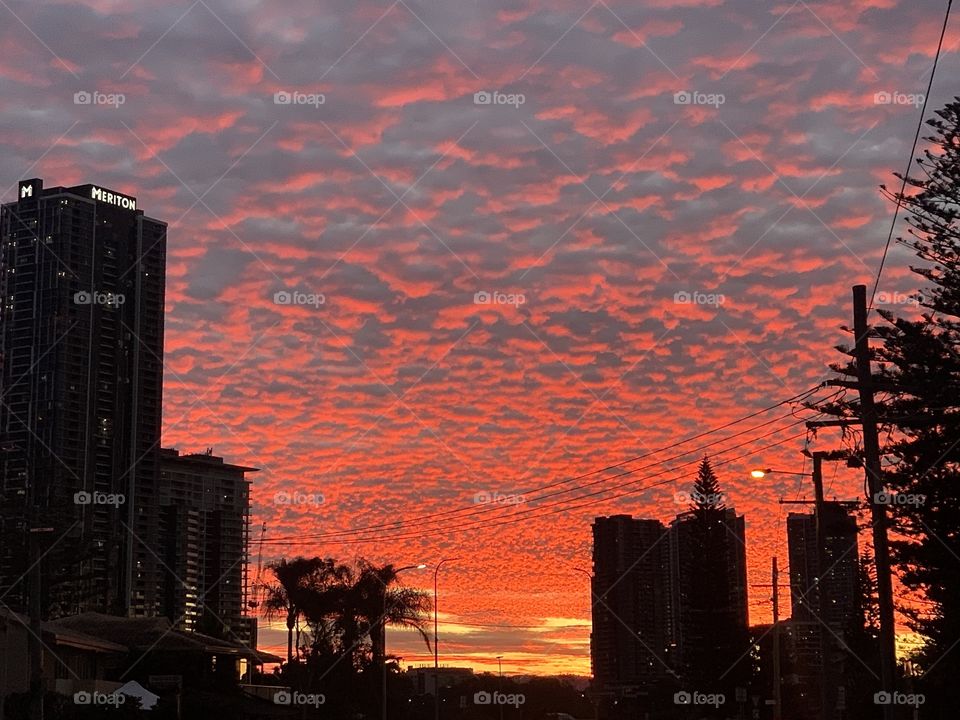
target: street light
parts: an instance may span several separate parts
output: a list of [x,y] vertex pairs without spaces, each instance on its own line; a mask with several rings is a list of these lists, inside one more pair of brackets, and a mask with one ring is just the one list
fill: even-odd
[[[503,689],[502,656],[503,655],[499,655],[495,657],[498,661],[499,678],[498,685],[498,692],[502,693]],[[503,704],[499,702],[499,711],[500,719],[502,720],[503,716]]]
[[[826,623],[826,605],[825,588],[821,587],[823,576],[829,572],[827,566],[825,522],[824,512],[825,504],[822,473],[822,460],[848,459],[848,455],[845,451],[836,452],[810,451],[804,450],[804,454],[813,459],[812,473],[784,471],[769,469],[762,470],[756,469],[751,471],[751,476],[759,479],[768,474],[784,474],[808,477],[812,478],[815,495],[815,528],[818,563],[819,568],[816,583],[818,599],[818,610],[820,622]],[[821,718],[827,719],[830,713],[827,663],[829,640],[821,627],[818,632],[820,640],[820,690]],[[776,707],[776,715],[780,716],[780,708]]]
[[440,700],[439,695],[440,691],[439,686],[439,666],[438,643],[438,576],[440,569],[444,563],[451,562],[460,558],[442,558],[436,566],[434,576],[434,657],[435,663],[434,684],[435,682],[434,690],[435,720],[439,720],[439,716]]
[[768,474],[783,474],[801,476],[812,476],[812,473],[796,472],[777,470],[768,468],[766,469],[757,469],[751,470],[751,476],[756,479],[761,479]]
[[[381,689],[382,707],[382,720],[387,720],[387,681],[386,658],[386,638],[388,586],[384,582],[383,603],[383,612],[381,620],[381,633],[382,659],[381,663],[382,671],[382,685]],[[393,571],[394,578],[402,572],[407,570],[416,569],[425,569],[428,565],[421,563],[420,564],[405,566]]]
[[586,576],[588,580],[590,591],[591,623],[593,620],[593,613],[595,602],[595,594],[593,588],[593,582],[594,578],[592,572],[583,568],[577,567],[570,567],[570,569]]

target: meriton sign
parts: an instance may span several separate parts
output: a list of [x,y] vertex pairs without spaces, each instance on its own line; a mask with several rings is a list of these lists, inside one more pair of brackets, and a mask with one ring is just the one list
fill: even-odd
[[106,190],[95,186],[91,186],[91,198],[98,201],[114,205],[129,210],[136,210],[136,199]]

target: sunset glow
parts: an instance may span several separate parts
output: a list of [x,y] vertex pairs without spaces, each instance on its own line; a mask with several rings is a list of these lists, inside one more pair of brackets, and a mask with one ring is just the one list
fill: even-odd
[[[48,178],[48,185],[94,184],[136,197],[136,207],[168,224],[162,445],[253,466],[249,584],[263,564],[297,554],[422,566],[400,575],[400,584],[433,592],[434,567],[441,558],[457,557],[438,572],[440,664],[487,671],[511,674],[590,674],[590,524],[595,516],[625,513],[668,522],[687,507],[697,463],[710,455],[728,505],[745,515],[749,584],[769,584],[771,556],[787,565],[785,500],[813,498],[805,449],[835,449],[849,443],[836,428],[809,435],[802,422],[817,416],[801,404],[840,392],[820,385],[849,337],[851,285],[873,282],[893,209],[877,187],[904,168],[942,14],[939,4],[901,0],[754,4],[721,0],[452,2],[343,0],[262,3],[69,0],[72,22],[66,24],[49,3],[14,3],[0,14],[5,203],[23,177]],[[895,245],[887,258],[877,306],[917,314],[911,252]],[[949,30],[931,104],[936,108],[955,95],[960,62],[960,30]],[[823,473],[827,497],[862,498],[864,470],[829,461]],[[434,663],[418,633],[390,628],[386,645],[403,666]],[[261,620],[259,646],[284,656],[287,628],[277,618]],[[750,624],[771,622],[770,588],[750,588]]]

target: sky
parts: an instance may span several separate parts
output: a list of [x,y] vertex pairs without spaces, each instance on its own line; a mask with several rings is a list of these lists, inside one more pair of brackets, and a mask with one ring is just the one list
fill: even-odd
[[[262,469],[252,476],[254,540],[265,521],[264,562],[298,554],[431,567],[402,573],[405,584],[431,590],[437,561],[456,557],[440,570],[441,661],[458,665],[517,673],[589,672],[590,525],[594,516],[621,513],[668,520],[683,510],[698,459],[712,454],[727,502],[746,516],[750,583],[769,583],[770,557],[786,562],[785,509],[777,500],[811,496],[802,476],[748,477],[752,466],[809,472],[800,450],[848,445],[828,430],[806,439],[802,419],[814,416],[795,404],[761,412],[827,379],[850,320],[850,286],[875,279],[893,209],[878,189],[906,167],[946,3],[929,0],[766,3],[732,0],[552,0],[350,0],[0,1],[1,191],[9,202],[19,179],[41,176],[48,186],[93,183],[134,196],[146,214],[169,222],[163,444],[189,453],[211,448],[229,461]],[[910,315],[917,284],[906,249],[892,246],[875,305]],[[927,115],[957,93],[960,33],[955,22],[948,31]],[[388,646],[408,666],[430,657],[416,634],[390,631]],[[829,467],[827,495],[848,498],[861,492],[862,476],[844,467]],[[751,623],[770,621],[769,589],[751,589]],[[754,413],[752,419],[670,451],[662,448]],[[283,633],[267,628],[260,645],[279,649]],[[645,458],[611,471],[590,473],[639,455]]]

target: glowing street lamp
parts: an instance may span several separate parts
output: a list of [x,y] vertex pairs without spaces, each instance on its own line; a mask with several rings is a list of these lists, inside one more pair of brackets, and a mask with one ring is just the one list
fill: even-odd
[[811,476],[813,473],[796,472],[777,470],[767,468],[765,469],[753,469],[750,473],[751,477],[757,479],[761,479],[770,474],[781,474],[801,476]]
[[[387,720],[387,688],[386,651],[387,600],[388,590],[385,584],[383,596],[383,615],[381,621],[382,645],[383,658],[382,659],[382,690],[381,694],[382,702],[382,719]],[[405,566],[394,571],[394,578],[403,571],[415,569],[420,570],[427,568],[426,564],[420,563],[420,564]]]
[[[805,452],[813,461],[812,473],[796,472],[768,469],[756,469],[751,471],[751,477],[760,479],[771,473],[811,477],[814,485],[815,501],[816,544],[820,570],[818,574],[829,573],[825,548],[824,509],[825,503],[823,487],[822,461],[846,458],[846,453],[816,451],[809,453]],[[820,683],[821,717],[826,720],[829,712],[829,694],[827,674],[828,639],[822,629],[819,633],[820,639]],[[818,591],[820,617],[826,617],[826,594],[821,587]],[[779,693],[779,686],[776,700],[775,716],[780,718]],[[817,578],[818,587],[823,578]]]

